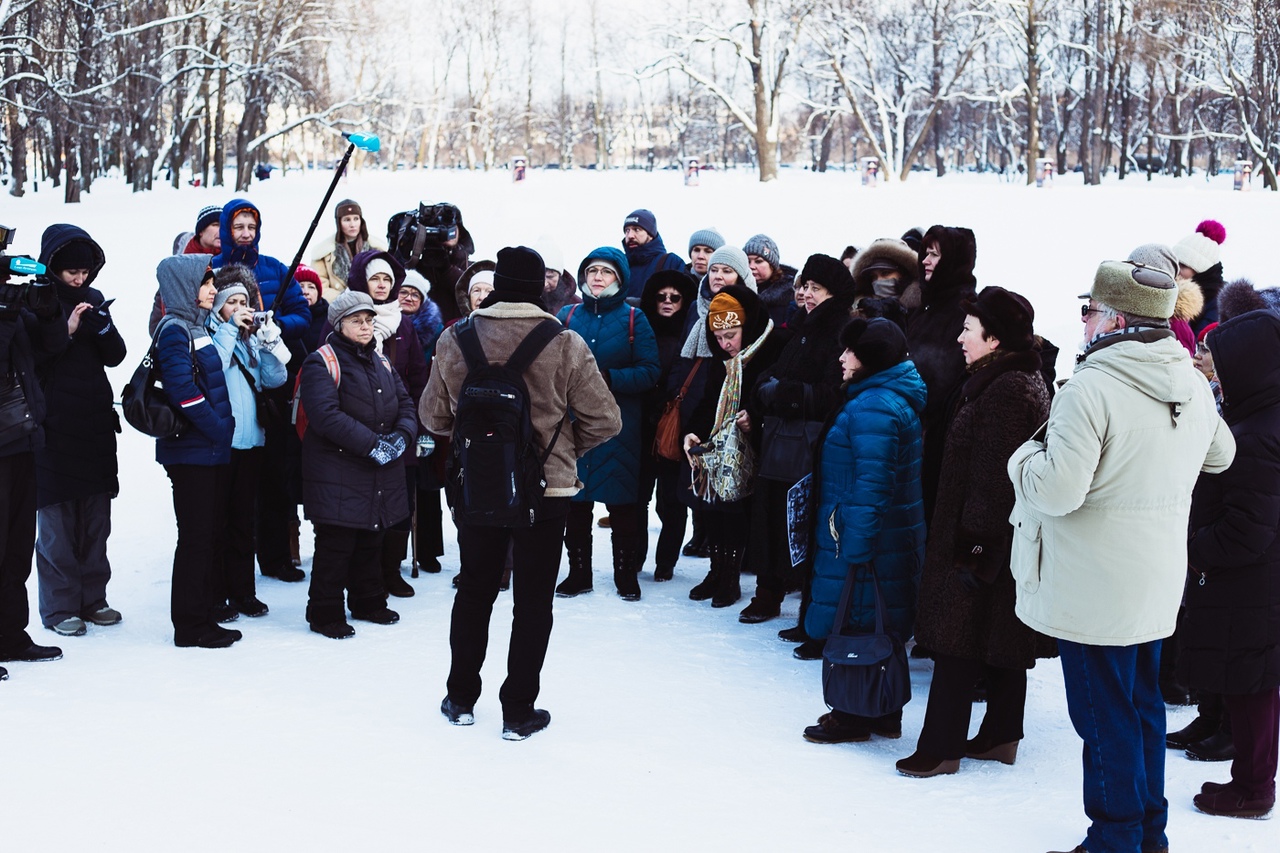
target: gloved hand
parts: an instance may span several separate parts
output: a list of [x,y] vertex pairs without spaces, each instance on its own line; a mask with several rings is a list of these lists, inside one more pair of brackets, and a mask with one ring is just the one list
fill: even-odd
[[377,443],[368,456],[381,466],[391,463],[403,454],[407,446],[404,436],[398,433],[392,433],[379,436]]
[[90,310],[81,314],[79,323],[80,328],[91,334],[105,335],[114,327],[109,313],[104,310]]
[[28,306],[39,320],[47,321],[61,315],[61,308],[54,287],[48,284],[37,283],[27,287],[25,297]]
[[274,312],[268,310],[266,318],[254,333],[265,350],[272,351],[274,346],[280,342],[281,338],[281,330],[275,322],[273,318]]

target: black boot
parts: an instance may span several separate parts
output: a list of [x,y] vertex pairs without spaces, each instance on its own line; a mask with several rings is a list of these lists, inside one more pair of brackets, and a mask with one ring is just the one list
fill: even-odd
[[689,593],[689,599],[696,601],[702,601],[712,598],[719,582],[720,568],[720,561],[717,556],[719,552],[718,546],[708,546],[709,555],[711,559],[711,566],[705,578],[691,589]]
[[780,615],[780,604],[785,596],[781,591],[771,590],[757,586],[757,591],[751,602],[739,615],[739,622],[753,624],[770,620]]
[[556,597],[573,597],[593,591],[593,584],[590,546],[586,547],[571,547],[567,549],[567,555],[569,566],[569,576],[556,587],[555,593]]
[[691,513],[692,517],[692,531],[690,541],[682,548],[682,555],[690,557],[709,557],[710,548],[706,541],[702,512],[694,509]]
[[740,581],[743,550],[723,547],[718,552],[722,563],[712,602],[712,607],[721,608],[731,606],[739,601],[741,597],[741,588]]
[[1184,750],[1208,738],[1217,732],[1219,728],[1219,721],[1203,716],[1198,716],[1182,729],[1166,733],[1166,747],[1170,749],[1180,749]]
[[384,535],[381,552],[382,579],[387,593],[393,596],[401,598],[413,597],[415,593],[414,588],[401,575],[401,566],[409,536],[409,531],[387,530]]
[[612,545],[614,580],[618,595],[625,601],[638,601],[641,597],[641,592],[638,580],[638,575],[640,554],[634,543],[617,541],[616,534]]

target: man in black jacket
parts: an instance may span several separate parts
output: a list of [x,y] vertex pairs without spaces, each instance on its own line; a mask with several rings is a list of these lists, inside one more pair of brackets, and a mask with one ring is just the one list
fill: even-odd
[[[35,356],[53,356],[65,350],[69,340],[67,323],[51,286],[11,284],[6,266],[0,265],[0,470],[0,662],[57,660],[62,656],[61,648],[37,646],[26,631],[29,615],[25,583],[30,575],[36,528],[36,483],[34,451],[43,445],[44,398],[35,376]],[[7,672],[0,666],[0,679],[7,678]]]

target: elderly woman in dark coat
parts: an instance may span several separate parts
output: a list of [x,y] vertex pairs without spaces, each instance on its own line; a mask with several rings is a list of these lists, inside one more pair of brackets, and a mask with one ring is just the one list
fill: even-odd
[[1223,322],[1207,338],[1224,395],[1223,414],[1238,444],[1234,463],[1224,473],[1201,475],[1194,492],[1190,517],[1189,570],[1178,664],[1181,680],[1191,688],[1222,694],[1231,722],[1231,735],[1235,750],[1230,783],[1206,782],[1193,802],[1202,813],[1236,817],[1263,817],[1274,807],[1280,722],[1280,383],[1280,317],[1268,310],[1256,310]]
[[417,419],[413,402],[387,356],[377,351],[375,341],[375,305],[369,295],[351,288],[330,304],[329,320],[334,329],[325,346],[308,356],[302,367],[300,393],[309,424],[303,439],[303,506],[315,529],[315,551],[306,617],[312,631],[337,640],[355,635],[343,614],[343,591],[353,619],[393,625],[400,617],[386,606],[386,592],[380,578],[379,563],[386,529],[410,515],[403,460],[417,433]]
[[[1034,346],[1032,306],[1020,295],[992,285],[962,305],[967,315],[958,342],[970,375],[961,388],[947,435],[919,598],[916,638],[931,649],[936,661],[922,733],[915,754],[896,763],[900,773],[918,778],[956,772],[963,756],[1012,764],[1020,741],[1026,692],[1026,672],[1038,659],[1056,654],[1055,641],[1029,629],[1014,615],[1015,585],[1009,568],[1010,516],[1015,497],[1006,470],[1009,456],[1048,419],[1049,399]],[[967,741],[974,686],[985,678],[988,692],[986,715],[975,739]]]
[[115,436],[120,423],[113,407],[114,392],[104,368],[120,365],[127,350],[100,291],[91,286],[106,261],[102,249],[85,231],[73,225],[59,224],[47,227],[42,238],[41,261],[48,267],[50,283],[68,319],[69,344],[59,355],[37,362],[37,373],[48,408],[44,423],[45,445],[36,451],[36,489],[39,529],[36,554],[41,619],[44,626],[62,635],[82,635],[87,623],[109,626],[121,622],[121,614],[107,604],[106,589],[111,573],[106,546],[111,527],[111,501],[119,492]]
[[[855,285],[847,267],[835,258],[821,254],[810,255],[796,280],[803,285],[796,292],[797,303],[803,302],[806,310],[793,316],[789,330],[792,334],[774,364],[763,373],[753,392],[761,415],[786,423],[823,422],[842,405],[839,332],[848,321]],[[780,616],[780,605],[787,592],[801,586],[800,572],[792,568],[786,527],[776,521],[786,517],[787,492],[796,482],[760,477],[752,504],[751,536],[746,553],[746,564],[757,576],[756,594],[738,618],[743,623],[760,623]],[[765,423],[761,446],[763,458],[771,454],[771,436]]]

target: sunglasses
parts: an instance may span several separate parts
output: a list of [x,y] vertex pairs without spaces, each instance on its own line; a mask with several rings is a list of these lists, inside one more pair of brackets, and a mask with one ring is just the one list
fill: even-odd
[[656,295],[658,303],[665,303],[678,304],[682,302],[682,296],[677,293],[660,293]]
[[1082,319],[1087,319],[1091,313],[1108,313],[1102,309],[1092,308],[1087,304],[1083,304],[1081,307],[1081,315]]

